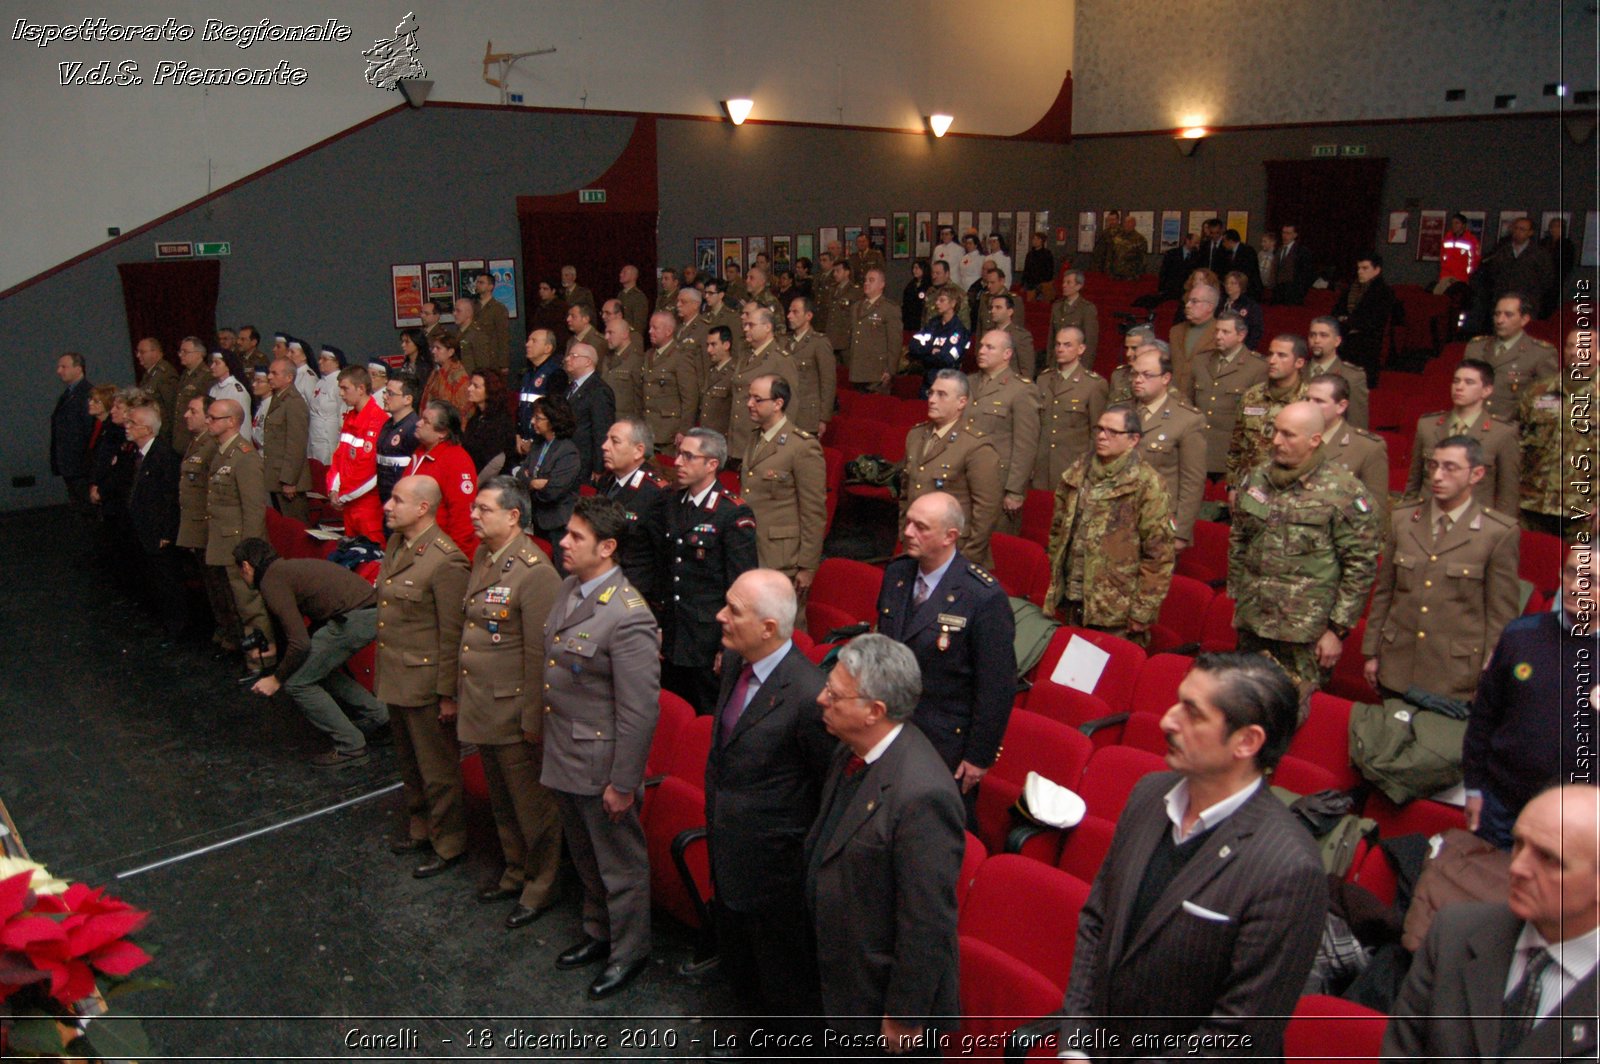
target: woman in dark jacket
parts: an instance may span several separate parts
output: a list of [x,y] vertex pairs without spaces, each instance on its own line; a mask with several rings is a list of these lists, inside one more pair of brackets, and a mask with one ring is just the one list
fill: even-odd
[[400,341],[401,351],[404,361],[399,373],[408,375],[417,382],[419,391],[426,386],[427,381],[434,368],[425,332],[418,328],[408,328],[401,333]]
[[580,457],[572,437],[576,427],[575,417],[566,399],[559,396],[544,396],[533,403],[532,426],[538,437],[516,476],[529,490],[533,505],[533,529],[536,535],[550,543],[552,556],[559,573],[565,575],[564,563],[558,545],[578,497]]
[[901,315],[903,327],[906,331],[914,331],[920,327],[924,317],[926,293],[931,283],[931,272],[930,263],[927,258],[918,258],[913,262],[911,279],[903,290]]
[[1246,327],[1245,345],[1247,350],[1256,351],[1264,333],[1264,319],[1261,305],[1249,295],[1249,278],[1241,271],[1230,271],[1223,279],[1223,304],[1216,309],[1218,314],[1229,309],[1243,316]]
[[1024,286],[1036,295],[1044,284],[1053,283],[1055,279],[1055,260],[1054,255],[1047,246],[1047,235],[1042,232],[1034,232],[1030,237],[1030,246],[1025,259],[1021,281]]
[[[509,468],[516,460],[515,422],[508,404],[506,387],[498,373],[476,373],[471,376],[466,393],[468,404],[462,442],[477,468],[480,481]],[[502,459],[492,471],[488,468],[496,458]]]
[[[88,411],[94,419],[88,446],[91,492],[91,501],[97,504],[102,502],[102,495],[110,490],[114,463],[126,441],[126,436],[122,421],[126,412],[125,400],[119,397],[117,388],[111,384],[92,387],[87,404]],[[117,417],[113,418],[113,410],[119,411]]]

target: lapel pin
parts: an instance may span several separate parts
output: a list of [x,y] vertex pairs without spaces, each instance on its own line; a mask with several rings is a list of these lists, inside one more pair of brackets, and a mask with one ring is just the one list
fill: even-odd
[[1231,847],[1225,845],[1219,850],[1218,855],[1220,859],[1225,859],[1231,855]]

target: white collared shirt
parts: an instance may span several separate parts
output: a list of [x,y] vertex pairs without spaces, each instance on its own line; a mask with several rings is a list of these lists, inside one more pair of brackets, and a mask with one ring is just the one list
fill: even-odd
[[1189,805],[1189,782],[1187,778],[1180,780],[1165,796],[1166,812],[1173,825],[1172,836],[1175,844],[1180,844],[1197,833],[1210,830],[1220,824],[1245,804],[1261,786],[1263,777],[1258,776],[1252,783],[1229,797],[1199,812],[1194,825],[1186,833],[1182,826],[1184,817]]
[[882,756],[896,739],[903,729],[904,724],[896,724],[894,728],[863,757],[863,761],[868,765],[872,764]]
[[717,487],[717,481],[714,477],[711,482],[707,487],[697,494],[690,497],[689,501],[696,507],[703,505],[709,493]]
[[1529,951],[1541,947],[1551,954],[1555,962],[1544,970],[1540,983],[1540,996],[1537,1014],[1541,1019],[1551,1015],[1574,986],[1595,970],[1600,955],[1600,928],[1592,929],[1586,934],[1554,944],[1548,943],[1540,932],[1530,923],[1525,923],[1517,941],[1509,968],[1504,994],[1508,996],[1522,980],[1527,968]]

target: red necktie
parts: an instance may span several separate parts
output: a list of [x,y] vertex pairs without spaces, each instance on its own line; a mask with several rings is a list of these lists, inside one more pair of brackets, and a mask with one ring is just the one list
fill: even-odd
[[727,742],[744,710],[750,685],[754,679],[752,665],[746,664],[742,668],[729,700],[723,711],[721,725],[721,736],[723,744]]
[[858,756],[852,755],[848,760],[844,768],[843,774],[846,779],[854,776],[866,766],[864,759]]

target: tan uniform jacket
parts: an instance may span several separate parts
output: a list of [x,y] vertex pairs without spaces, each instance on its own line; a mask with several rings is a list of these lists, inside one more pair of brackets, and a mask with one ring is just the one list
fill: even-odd
[[467,580],[459,657],[457,737],[464,742],[499,745],[519,742],[526,731],[537,741],[542,737],[544,717],[544,628],[562,580],[547,557],[527,536],[519,536],[497,563],[491,561],[492,548],[480,543]]
[[574,285],[569,289],[564,287],[559,289],[558,296],[563,299],[569,308],[578,303],[584,303],[589,307],[593,318],[599,319],[598,306],[591,291],[582,285]]
[[875,248],[870,248],[865,252],[853,251],[848,255],[847,259],[851,272],[852,281],[856,284],[862,284],[866,273],[868,269],[875,268],[886,272],[886,263],[882,252]]
[[851,312],[850,346],[847,358],[852,384],[878,384],[885,374],[892,374],[898,368],[902,347],[902,327],[899,307],[881,296],[875,300],[862,299],[853,304]]
[[818,433],[820,424],[832,418],[837,384],[836,361],[830,341],[811,327],[802,338],[789,337],[788,353],[796,376],[796,390],[793,410],[789,420],[809,433]]
[[999,515],[1003,492],[999,456],[990,440],[969,421],[958,421],[941,439],[931,421],[923,421],[908,431],[899,518],[902,528],[910,504],[924,494],[940,490],[955,496],[967,517],[967,528],[957,546],[968,560],[987,569],[993,568],[989,540]]
[[1558,371],[1557,352],[1552,345],[1523,333],[1504,354],[1500,353],[1498,339],[1492,335],[1477,337],[1467,344],[1464,358],[1481,360],[1493,365],[1495,372],[1494,393],[1485,401],[1489,413],[1502,421],[1517,425],[1520,418],[1520,403],[1522,391],[1540,379]]
[[216,450],[216,442],[208,433],[192,436],[181,462],[178,490],[180,517],[176,542],[179,547],[201,550],[207,546],[208,534],[208,500],[210,469]]
[[[171,440],[174,450],[186,450],[192,437],[183,422],[182,413],[195,396],[207,396],[213,381],[203,362],[195,368],[185,371],[179,379],[174,401],[174,416],[171,426]],[[206,435],[203,429],[201,435]]]
[[1220,351],[1212,350],[1195,363],[1192,405],[1205,417],[1207,446],[1206,473],[1217,474],[1226,473],[1228,454],[1242,396],[1250,388],[1265,381],[1267,372],[1265,360],[1242,347],[1225,366]]
[[1009,367],[993,377],[980,373],[970,374],[968,380],[972,395],[968,415],[974,426],[991,441],[999,457],[1003,489],[1007,496],[1025,497],[1032,479],[1039,442],[1040,404],[1036,390]]
[[1055,491],[1062,474],[1079,458],[1091,453],[1093,428],[1106,407],[1109,388],[1107,382],[1080,360],[1065,377],[1053,366],[1041,374],[1034,388],[1041,404],[1041,432],[1036,454],[1032,487]]
[[1092,363],[1095,359],[1099,337],[1098,315],[1096,305],[1080,296],[1069,304],[1065,298],[1057,299],[1052,307],[1046,358],[1047,363],[1053,363],[1053,349],[1056,336],[1060,328],[1073,325],[1082,331],[1086,348],[1084,357]]
[[861,288],[853,283],[829,289],[829,310],[826,318],[825,331],[836,352],[844,352],[850,345],[854,320],[854,307],[865,298]]
[[504,304],[491,296],[487,302],[479,301],[474,316],[475,322],[480,323],[489,340],[489,350],[495,367],[508,367],[510,359],[510,332],[508,311]]
[[753,303],[766,308],[772,312],[774,319],[774,336],[779,338],[787,334],[786,306],[782,304],[778,296],[769,288],[764,288],[758,292],[749,294],[744,301],[747,304]]
[[309,410],[296,389],[292,385],[279,392],[274,392],[264,419],[262,453],[265,483],[269,492],[279,492],[283,484],[288,484],[301,491],[311,490],[312,482],[307,453],[309,434]]
[[645,357],[638,342],[631,339],[623,348],[610,354],[602,378],[612,389],[615,400],[615,412],[618,419],[626,417],[640,417],[643,406],[643,376]]
[[1515,519],[1484,509],[1475,501],[1436,543],[1431,502],[1397,506],[1376,582],[1361,653],[1379,659],[1379,683],[1400,693],[1414,686],[1463,701],[1472,701],[1480,673],[1504,627],[1517,616],[1520,593],[1517,573],[1520,532]]
[[206,565],[232,566],[234,547],[247,538],[266,538],[265,515],[267,496],[260,453],[241,433],[216,451],[211,461],[207,490],[207,520]]
[[1014,358],[1012,366],[1013,372],[1026,383],[1032,380],[1038,357],[1032,334],[1020,321],[1014,319],[1011,325],[1005,330],[1010,336],[1013,342]]
[[[1486,465],[1484,477],[1474,486],[1473,495],[1478,503],[1503,515],[1516,517],[1520,506],[1520,479],[1521,455],[1518,429],[1515,425],[1500,421],[1484,410],[1468,433],[1482,444]],[[1427,500],[1426,462],[1431,458],[1434,447],[1448,435],[1453,412],[1445,409],[1419,417],[1414,437],[1410,468],[1404,494],[1406,501]]]
[[651,428],[658,450],[674,448],[675,436],[694,426],[698,408],[697,385],[693,351],[671,340],[659,350],[653,349],[646,352],[643,369],[642,402],[643,415]]
[[436,525],[429,526],[409,548],[400,533],[391,534],[375,585],[378,592],[378,624],[374,695],[382,701],[394,706],[426,706],[444,698],[455,699],[458,688],[458,662],[463,622],[462,604],[469,573],[467,561],[452,539]]
[[654,305],[655,310],[675,314],[675,311],[678,289],[669,291],[664,287],[658,293]]
[[[1212,319],[1197,327],[1186,321],[1180,322],[1172,328],[1168,341],[1173,369],[1172,388],[1186,398],[1193,394],[1194,364],[1206,358],[1216,347],[1214,337],[1216,322]],[[1198,328],[1200,338],[1191,350],[1188,344],[1189,335]]]
[[727,435],[730,456],[743,457],[755,435],[754,423],[750,419],[746,401],[751,383],[758,377],[771,374],[780,375],[788,382],[792,395],[798,391],[795,369],[780,340],[775,335],[759,353],[752,352],[735,359],[730,388],[730,423]]
[[770,442],[756,435],[746,453],[741,470],[741,495],[755,516],[758,561],[761,567],[779,570],[792,577],[797,570],[815,571],[820,563],[825,526],[826,464],[820,442],[811,433],[785,422]]
[[1193,540],[1193,527],[1204,495],[1206,454],[1205,421],[1203,415],[1183,401],[1174,389],[1169,388],[1166,400],[1152,419],[1140,412],[1143,430],[1138,447],[1142,460],[1158,474],[1167,490],[1172,513],[1176,538],[1187,542]]
[[1327,461],[1343,466],[1367,487],[1380,520],[1380,527],[1387,528],[1389,504],[1387,446],[1383,438],[1366,430],[1354,427],[1345,421],[1334,432],[1324,432],[1323,450]]
[[1370,428],[1370,396],[1365,370],[1341,359],[1336,354],[1326,370],[1309,359],[1301,375],[1308,381],[1314,376],[1326,373],[1334,373],[1346,379],[1350,390],[1349,404],[1345,416],[1345,421],[1356,428],[1365,429]]
[[460,345],[459,354],[460,365],[470,374],[493,369],[505,370],[509,366],[507,357],[496,362],[492,339],[479,319],[474,318],[473,322],[460,331],[459,338]]
[[616,298],[622,307],[622,316],[633,331],[641,334],[646,331],[651,308],[649,298],[636,286],[620,290]]
[[139,383],[140,387],[155,399],[162,419],[164,439],[173,439],[173,426],[182,427],[180,412],[175,407],[178,385],[178,374],[172,363],[163,358],[147,371]]
[[[706,342],[709,330],[703,315],[699,315],[687,322],[679,324],[674,335],[676,344],[688,352],[696,377],[697,388],[703,384],[709,369],[709,356],[706,350]],[[742,342],[742,330],[735,328],[735,350]]]
[[813,318],[813,328],[825,336],[830,336],[829,325],[834,289],[830,270],[818,274],[814,279],[812,289],[815,310]]
[[[729,434],[735,407],[733,395],[734,375],[737,369],[736,361],[730,357],[719,366],[712,366],[707,370],[708,375],[702,386],[700,401],[699,426],[721,432],[725,437]],[[737,414],[744,418],[747,413],[741,401]]]

